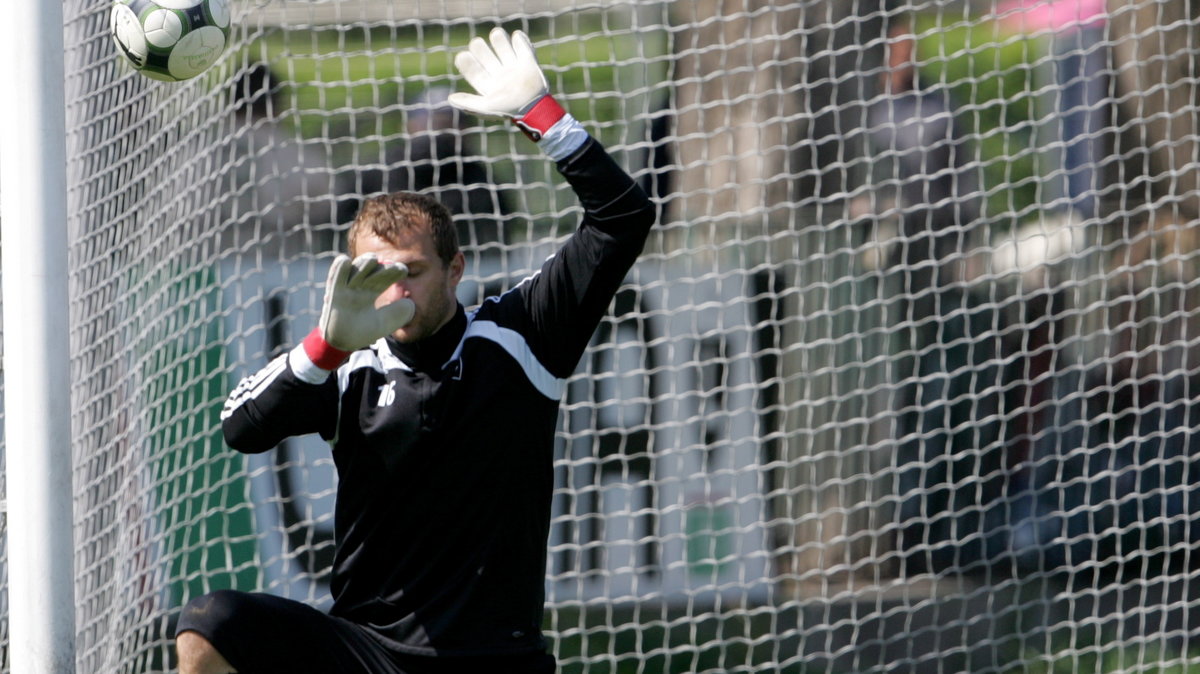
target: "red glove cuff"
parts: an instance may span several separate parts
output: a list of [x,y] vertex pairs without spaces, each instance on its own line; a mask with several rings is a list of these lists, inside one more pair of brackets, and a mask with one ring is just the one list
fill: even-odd
[[314,328],[303,341],[303,347],[306,354],[314,365],[322,369],[331,371],[338,368],[351,353],[338,349],[330,345],[322,336],[319,328]]
[[565,109],[550,95],[545,95],[539,100],[522,116],[514,121],[524,134],[535,142],[540,141],[543,135],[557,122],[566,115]]

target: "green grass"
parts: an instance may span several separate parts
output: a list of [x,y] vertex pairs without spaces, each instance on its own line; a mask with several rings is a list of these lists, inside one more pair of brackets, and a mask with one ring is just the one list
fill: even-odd
[[[665,607],[628,607],[602,606],[584,610],[577,607],[560,607],[547,614],[545,630],[558,638],[551,640],[551,650],[559,660],[559,673],[564,674],[680,674],[703,671],[728,673],[768,671],[767,667],[797,656],[796,652],[781,651],[773,615],[766,610],[735,615],[709,613],[688,616],[682,610]],[[787,674],[803,674],[804,666],[796,664],[768,670]]]
[[[329,140],[335,165],[351,167],[365,154],[371,157],[380,145],[393,142],[403,133],[406,119],[403,103],[432,86],[447,85],[464,92],[471,88],[454,72],[453,56],[491,26],[430,25],[324,27],[317,29],[273,30],[245,37],[244,47],[213,70],[213,84],[230,80],[239,69],[253,62],[266,62],[283,82],[281,123],[305,138]],[[542,45],[537,54],[552,88],[566,108],[610,148],[623,142],[628,119],[645,109],[645,97],[651,85],[661,83],[666,66],[661,56],[666,43],[664,35],[652,40],[623,30],[607,34],[598,16],[571,19],[565,27],[547,19],[516,22],[505,28],[526,30],[534,43]],[[521,212],[531,214],[531,224],[536,235],[561,234],[560,225],[572,230],[575,222],[561,223],[552,215],[575,203],[559,176],[512,127],[495,120],[473,120],[468,131],[478,141],[481,153],[489,159],[492,181],[500,185],[522,184]],[[515,223],[509,240],[520,240],[526,233]]]
[[[454,57],[479,30],[464,25],[328,27],[316,30],[276,30],[254,37],[230,65],[236,65],[262,59],[289,84],[285,93],[304,137],[328,137],[329,128],[345,127],[350,119],[360,118],[358,127],[386,134],[399,133],[404,116],[394,107],[431,86],[450,84],[460,90],[471,90],[455,73],[452,62]],[[560,95],[571,113],[602,130],[615,120],[625,120],[622,108],[625,97],[617,81],[635,79],[634,71],[646,69],[639,61],[648,43],[622,34],[617,36],[607,35],[598,27],[579,26],[586,31],[578,39],[562,40],[563,32],[547,20],[507,26],[511,29],[525,28],[534,42],[546,45],[537,52],[554,92]]]
[[1119,639],[1113,638],[1102,644],[1078,646],[1072,648],[1064,647],[1050,653],[1026,652],[1022,665],[1008,670],[1008,674],[1076,674],[1081,673],[1104,674],[1115,674],[1119,672],[1139,672],[1145,674],[1200,674],[1200,658],[1195,654],[1186,654],[1180,650],[1157,643],[1138,645],[1122,644]]

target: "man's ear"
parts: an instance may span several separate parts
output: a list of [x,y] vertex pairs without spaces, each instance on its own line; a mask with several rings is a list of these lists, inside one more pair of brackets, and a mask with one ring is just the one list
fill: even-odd
[[462,279],[465,268],[465,255],[459,250],[452,259],[449,265],[449,273],[452,285],[456,287]]

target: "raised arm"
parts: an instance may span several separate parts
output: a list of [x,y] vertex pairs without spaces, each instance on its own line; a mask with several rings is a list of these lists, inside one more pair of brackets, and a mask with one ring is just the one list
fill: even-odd
[[624,169],[618,166],[600,144],[553,98],[528,38],[519,30],[510,37],[499,27],[490,33],[490,44],[477,36],[467,50],[458,54],[454,63],[477,94],[452,93],[450,103],[473,114],[510,120],[552,160],[578,196],[585,212],[579,229],[538,273],[500,300],[500,315],[524,335],[533,351],[552,374],[563,378],[571,373],[616,292],[643,247],[656,213],[651,202]]
[[370,253],[351,261],[345,254],[336,258],[328,275],[321,317],[317,327],[289,353],[276,359],[258,372],[242,380],[228,398],[221,415],[223,433],[227,444],[238,451],[255,453],[269,450],[288,437],[317,432],[327,439],[333,438],[337,421],[339,392],[336,378],[329,376],[352,352],[368,345],[408,323],[415,312],[412,301],[406,299],[376,308],[375,302],[384,289],[405,277],[409,271],[403,264],[381,263]]

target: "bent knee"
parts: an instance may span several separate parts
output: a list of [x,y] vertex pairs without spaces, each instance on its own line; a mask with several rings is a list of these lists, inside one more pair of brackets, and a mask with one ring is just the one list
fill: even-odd
[[181,674],[228,674],[236,671],[218,650],[201,634],[192,630],[187,630],[179,633],[176,637],[176,650]]
[[191,656],[198,656],[217,649],[205,637],[196,631],[190,630],[186,630],[176,635],[176,648],[182,658],[184,655]]
[[176,633],[180,635],[186,630],[193,630],[208,638],[212,637],[212,629],[235,620],[246,602],[245,593],[230,590],[218,590],[192,599],[183,608]]
[[216,644],[228,642],[228,634],[236,634],[239,629],[236,622],[247,619],[243,608],[253,601],[247,593],[227,590],[221,590],[194,598],[185,605],[181,613],[176,630],[176,650],[179,660],[181,672],[204,674],[222,674],[236,671]]

